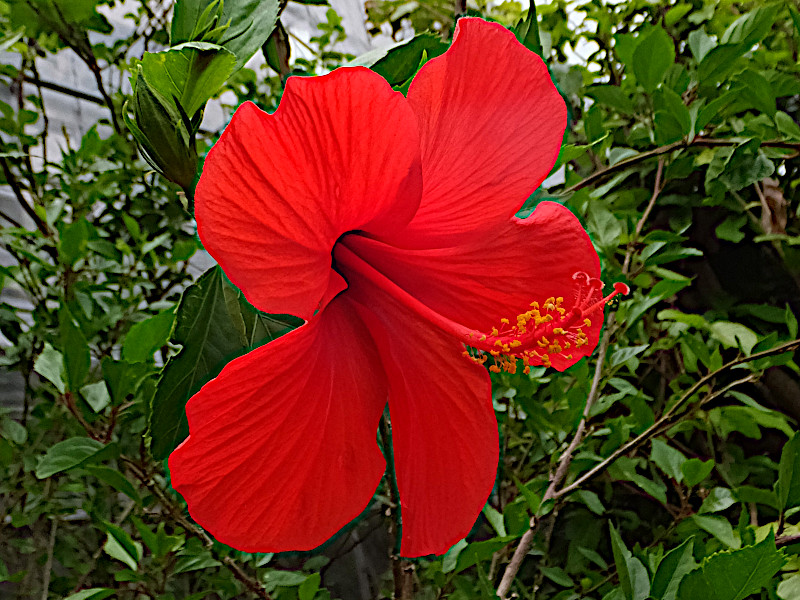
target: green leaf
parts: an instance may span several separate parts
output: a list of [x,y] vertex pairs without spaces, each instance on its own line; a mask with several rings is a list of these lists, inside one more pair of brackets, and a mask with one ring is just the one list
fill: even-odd
[[779,510],[783,513],[786,509],[800,506],[800,432],[798,432],[784,445],[781,454],[778,479],[775,485],[775,492],[777,497]]
[[608,472],[610,476],[616,479],[632,482],[648,494],[663,504],[667,504],[666,489],[663,483],[658,483],[640,474],[636,470],[636,460],[623,456],[618,459],[609,467]]
[[533,52],[540,56],[544,55],[540,37],[537,13],[535,1],[531,1],[525,19],[518,22],[513,31],[520,43]]
[[589,510],[598,515],[601,515],[605,513],[605,508],[596,493],[589,490],[579,490],[574,493],[574,496],[585,504]]
[[89,371],[90,365],[90,351],[86,339],[66,306],[62,306],[59,312],[60,338],[61,345],[64,352],[64,361],[67,384],[67,389],[74,392],[80,389]]
[[785,561],[783,553],[776,548],[774,535],[771,530],[769,535],[760,543],[733,551],[720,552],[706,558],[699,568],[689,573],[680,584],[678,596],[681,600],[741,600],[759,592],[770,583]]
[[662,27],[656,26],[651,29],[637,45],[633,53],[633,60],[632,67],[637,80],[648,93],[652,93],[663,80],[666,73],[675,60],[675,52],[672,39]]
[[736,79],[737,85],[735,90],[739,95],[741,100],[749,103],[755,108],[771,117],[775,115],[777,110],[775,95],[772,90],[769,81],[762,75],[752,69],[748,69],[738,75]]
[[684,474],[682,470],[682,466],[687,460],[685,456],[678,450],[673,448],[663,441],[659,439],[654,439],[652,443],[651,455],[650,458],[665,474],[679,483],[683,480]]
[[651,596],[657,600],[678,600],[677,594],[680,583],[684,576],[697,567],[693,554],[693,539],[689,539],[666,554],[659,564],[653,579],[651,591]]
[[[217,26],[228,25],[216,43],[235,56],[234,72],[240,69],[262,46],[272,33],[278,18],[280,4],[278,0],[225,0],[222,4],[222,13]],[[175,4],[170,36],[171,44],[177,47],[180,43],[199,41],[191,38],[197,23],[204,10],[212,4],[215,0],[178,0]]]
[[625,545],[619,534],[613,525],[609,524],[612,549],[620,583],[624,596],[628,600],[645,600],[650,594],[650,584],[646,569],[642,563],[632,555]]
[[64,394],[66,390],[64,379],[64,364],[63,355],[52,347],[49,343],[45,343],[43,351],[37,358],[34,363],[34,371],[54,385],[60,394]]
[[23,425],[12,419],[0,416],[0,437],[10,441],[19,446],[23,445],[27,441],[28,435],[27,429]]
[[125,360],[132,363],[146,361],[152,359],[154,353],[168,343],[175,321],[175,309],[171,308],[160,312],[156,315],[134,325],[127,334],[123,343],[122,355]]
[[74,437],[58,443],[48,449],[46,453],[38,462],[35,473],[37,478],[42,479],[49,477],[55,474],[81,465],[95,456],[106,448],[101,442],[85,437]]
[[498,535],[502,537],[507,536],[505,526],[502,514],[491,506],[487,504],[484,507],[482,512]]
[[624,114],[633,114],[634,110],[634,106],[632,101],[627,94],[623,91],[621,87],[613,85],[599,85],[590,87],[586,89],[586,94],[594,99],[599,103],[604,104]]
[[103,377],[114,405],[121,405],[126,401],[129,395],[135,393],[143,378],[150,374],[150,367],[144,363],[131,364],[125,361],[117,361],[109,357],[105,357],[102,362]]
[[690,32],[687,37],[687,40],[690,50],[698,63],[702,61],[704,58],[716,45],[713,39],[702,29],[698,29]]
[[716,227],[715,232],[716,236],[720,239],[737,243],[741,241],[745,238],[745,233],[740,230],[747,222],[747,217],[744,215],[729,215],[720,225]]
[[677,23],[686,15],[693,10],[693,6],[690,4],[677,4],[668,10],[664,18],[665,25],[671,27]]
[[742,56],[747,49],[742,44],[721,44],[709,51],[702,60],[698,67],[698,77],[702,85],[710,85],[722,79],[731,71],[737,68],[739,64],[738,58]]
[[89,588],[70,595],[64,598],[63,600],[102,600],[111,596],[116,592],[112,589],[106,588]]
[[737,501],[730,489],[722,487],[715,487],[710,491],[708,495],[704,500],[698,512],[701,514],[705,513],[722,511],[737,503]]
[[720,40],[722,44],[740,44],[748,50],[755,44],[763,40],[774,28],[778,12],[781,6],[778,2],[758,7],[735,20],[725,31]]
[[217,375],[227,362],[261,342],[273,340],[301,322],[293,317],[273,317],[256,312],[246,301],[241,293],[226,282],[220,268],[214,267],[208,271],[194,284],[186,289],[179,305],[172,343],[183,344],[183,349],[169,360],[163,370],[153,399],[149,426],[150,448],[154,458],[163,459],[189,434],[184,408],[189,396],[209,379]]
[[792,4],[788,4],[789,9],[791,18],[794,24],[796,34],[800,38],[800,13],[797,8],[795,8]]
[[105,382],[101,381],[83,386],[80,390],[81,395],[95,413],[100,413],[110,404],[111,400],[109,392]]
[[717,321],[710,324],[710,332],[713,337],[718,340],[726,347],[741,347],[745,354],[750,354],[753,348],[758,341],[757,334],[745,326],[740,324],[726,321]]
[[777,596],[782,600],[797,600],[800,596],[800,574],[796,574],[784,580],[779,583],[777,589]]
[[92,475],[132,499],[139,504],[141,500],[137,491],[127,478],[123,474],[116,470],[108,467],[89,465],[85,465],[85,469]]
[[405,83],[415,75],[424,54],[430,59],[443,54],[447,47],[440,37],[424,31],[409,40],[405,40],[385,48],[373,50],[362,55],[347,64],[347,66],[367,66],[383,77],[393,86],[399,86]]
[[123,533],[115,532],[113,535],[110,531],[103,546],[103,550],[111,557],[124,563],[134,571],[138,570],[138,562],[141,556],[142,550],[142,545],[138,542],[133,541],[122,529],[116,528]]
[[785,316],[785,322],[789,331],[789,334],[792,339],[796,339],[798,332],[798,320],[794,315],[788,303],[787,303],[786,307]]
[[444,556],[442,560],[442,573],[448,573],[454,570],[457,564],[458,558],[462,550],[468,545],[465,539],[462,539],[451,547]]
[[495,552],[508,545],[508,543],[516,538],[513,536],[506,536],[479,542],[470,543],[458,554],[458,558],[456,562],[456,566],[453,570],[454,573],[459,573],[472,566],[483,561],[492,556]]
[[543,575],[556,584],[561,586],[570,588],[574,586],[574,582],[570,576],[560,567],[548,567],[540,566],[539,568]]
[[633,346],[619,349],[613,352],[609,360],[609,365],[612,367],[620,365],[624,363],[628,360],[638,355],[650,347],[649,343],[643,345]]
[[175,574],[211,568],[220,566],[223,564],[213,557],[207,550],[199,554],[180,556],[177,561],[173,571]]
[[298,600],[313,600],[320,586],[321,581],[321,577],[319,573],[311,573],[298,588]]
[[85,220],[81,219],[60,228],[59,244],[58,245],[59,259],[62,263],[71,266],[80,258],[86,255],[89,235],[89,228],[88,224]]
[[187,42],[158,53],[145,53],[141,62],[143,74],[149,84],[166,98],[173,98],[177,100],[187,115],[192,116],[215,94],[233,72],[237,57],[229,51],[217,45],[203,42]]
[[723,517],[699,515],[693,515],[691,518],[699,528],[706,531],[730,548],[739,548],[742,542],[734,535],[732,526],[728,520]]
[[269,571],[262,576],[262,580],[268,591],[272,591],[277,587],[293,587],[298,586],[304,582],[308,576],[305,573],[292,571]]

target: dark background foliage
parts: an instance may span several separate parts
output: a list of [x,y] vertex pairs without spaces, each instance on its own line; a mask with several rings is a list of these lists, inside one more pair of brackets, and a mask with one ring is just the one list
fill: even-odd
[[[604,280],[630,282],[633,292],[609,308],[598,352],[563,374],[543,369],[493,376],[493,394],[503,445],[497,486],[472,533],[444,556],[406,562],[395,554],[396,513],[391,484],[382,485],[361,518],[318,552],[284,555],[244,554],[217,543],[190,520],[181,499],[170,488],[163,460],[186,434],[182,408],[189,395],[233,357],[299,324],[288,316],[257,314],[216,268],[198,274],[208,263],[193,232],[192,191],[199,161],[221,129],[202,120],[212,95],[227,114],[245,99],[273,110],[287,75],[322,73],[353,59],[339,44],[348,34],[332,8],[307,43],[280,22],[286,3],[237,1],[119,2],[99,0],[0,0],[0,77],[9,92],[0,97],[0,176],[3,260],[0,323],[4,380],[10,382],[0,406],[0,598],[281,598],[506,598],[637,600],[800,599],[800,435],[800,370],[795,362],[800,308],[800,129],[798,125],[800,16],[796,2],[715,0],[554,0],[529,12],[515,2],[367,1],[368,31],[411,41],[358,58],[403,91],[421,63],[445,50],[456,17],[474,13],[513,27],[521,41],[544,57],[571,112],[570,124],[554,175],[526,203],[523,214],[544,198],[563,202],[583,220],[603,260]],[[97,123],[77,140],[64,133],[55,149],[50,124],[54,94],[76,98],[97,110]],[[39,68],[70,55],[96,86],[89,94],[40,77]],[[124,33],[107,18],[111,10],[124,13]]]

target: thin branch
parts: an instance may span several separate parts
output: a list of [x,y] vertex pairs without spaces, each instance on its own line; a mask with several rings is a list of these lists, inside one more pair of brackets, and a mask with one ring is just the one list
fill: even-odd
[[[171,518],[189,532],[199,538],[206,548],[212,549],[214,541],[204,530],[190,521],[184,516],[181,508],[172,500],[161,486],[143,469],[134,461],[128,457],[122,455],[120,459],[149,491],[155,496],[168,513]],[[245,587],[262,600],[272,600],[264,588],[258,581],[247,573],[238,562],[229,556],[225,556],[220,558],[231,572]]]
[[[635,439],[620,447],[600,463],[582,475],[571,484],[563,488],[556,493],[555,497],[558,498],[568,494],[578,488],[584,483],[605,471],[616,459],[632,450],[648,439],[659,433],[664,427],[670,424],[680,408],[689,400],[705,385],[719,375],[739,365],[775,355],[795,350],[800,347],[800,338],[746,357],[738,358],[701,378],[691,387],[681,397],[660,419]],[[734,382],[703,400],[702,404],[720,395],[735,386],[750,380],[750,374],[748,376]]]
[[[387,465],[386,477],[387,481],[387,493],[390,503],[390,510],[392,517],[392,528],[399,542],[400,527],[399,529],[400,517],[398,513],[400,504],[397,500],[395,486],[396,478],[394,466],[393,449],[390,430],[391,426],[387,419],[385,414],[378,425]],[[394,600],[413,600],[414,594],[413,565],[399,556],[396,552],[392,552],[391,556],[394,590]]]
[[58,525],[58,519],[54,517],[51,522],[51,527],[47,551],[47,558],[43,570],[42,592],[40,596],[41,600],[47,600],[49,594],[49,590],[53,561],[54,549]]
[[41,88],[57,92],[65,95],[97,104],[103,106],[105,102],[102,97],[97,96],[67,87],[51,81],[43,80],[38,77],[25,76],[24,81],[35,85]]
[[11,188],[14,195],[23,211],[32,219],[42,234],[49,237],[51,233],[46,223],[37,215],[24,196],[17,180],[13,174],[5,157],[0,156],[0,163],[7,182]]
[[[694,146],[719,147],[740,145],[741,141],[734,139],[726,139],[706,138],[698,136],[690,142],[682,140],[640,153],[601,170],[595,172],[576,184],[565,189],[563,193],[571,193],[587,187],[612,174],[630,167],[650,158],[668,153],[674,150]],[[781,140],[769,140],[761,143],[761,146],[766,147],[789,149],[800,152],[800,143]]]
[[633,235],[628,244],[625,258],[623,264],[622,271],[626,276],[629,272],[630,264],[635,246],[641,234],[645,224],[665,184],[662,180],[665,160],[662,156],[658,163],[655,181],[652,196],[641,217],[637,224]]
[[[599,395],[605,357],[610,346],[611,330],[617,311],[611,311],[607,316],[602,339],[599,346],[594,375],[581,418],[571,442],[561,456],[555,472],[551,477],[548,487],[541,501],[542,503],[557,498],[557,489],[565,478],[572,460],[573,454],[582,441],[592,409]],[[532,545],[540,521],[535,516],[531,521],[530,526],[521,539],[510,561],[505,570],[496,594],[504,600],[510,591],[512,583]],[[664,186],[662,179],[665,160],[662,157],[659,161],[652,196],[642,216],[628,245],[622,269],[623,274],[627,276],[637,240]]]

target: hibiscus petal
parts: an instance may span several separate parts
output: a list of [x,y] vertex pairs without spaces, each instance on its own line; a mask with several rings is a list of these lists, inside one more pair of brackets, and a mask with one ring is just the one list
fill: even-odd
[[387,398],[385,376],[372,339],[347,299],[339,296],[306,325],[229,363],[217,378],[207,384],[186,404],[190,435],[169,457],[172,485],[186,500],[193,518],[222,542],[248,552],[275,552],[311,549],[321,544],[364,510],[380,481],[386,465],[376,441],[377,428]]
[[566,124],[566,107],[541,59],[518,42],[514,35],[500,25],[473,18],[462,18],[458,22],[453,43],[446,53],[427,62],[410,85],[408,99],[418,118],[422,151],[424,191],[419,210],[407,230],[391,239],[407,247],[434,247],[511,217],[548,174],[557,158]]
[[289,79],[278,110],[271,116],[247,102],[239,108],[217,144],[209,152],[196,192],[196,215],[201,242],[253,305],[266,312],[294,314],[308,320],[330,288],[342,290],[342,281],[331,269],[331,250],[338,236],[355,229],[373,232],[401,228],[411,219],[418,205],[421,188],[418,137],[415,118],[405,99],[377,74],[361,68],[341,68],[323,77]]
[[474,524],[494,485],[499,457],[499,437],[491,399],[491,384],[486,370],[462,357],[463,346],[455,339],[438,330],[356,273],[348,272],[349,295],[362,305],[360,312],[376,341],[383,362],[387,369],[395,469],[401,504],[402,530],[401,555],[411,557],[445,553],[453,544],[467,535]]
[[[404,250],[361,236],[346,236],[344,243],[373,267],[424,304],[453,321],[479,331],[488,332],[505,318],[514,323],[517,315],[528,310],[532,301],[543,302],[550,297],[563,297],[567,312],[587,295],[581,288],[586,278],[574,278],[575,273],[585,273],[594,280],[600,278],[600,263],[591,241],[578,220],[566,207],[553,202],[542,202],[527,219],[510,218],[501,227],[464,239],[460,245],[430,249]],[[583,329],[590,342],[573,351],[571,360],[553,362],[554,367],[563,370],[593,350],[597,344],[603,319],[601,309],[590,315],[591,326]]]

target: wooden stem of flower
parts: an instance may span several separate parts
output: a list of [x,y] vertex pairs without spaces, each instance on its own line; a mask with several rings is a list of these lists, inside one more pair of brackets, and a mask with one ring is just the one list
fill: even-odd
[[[390,425],[386,412],[380,421],[379,428],[383,449],[387,464],[386,476],[387,480],[387,493],[390,503],[389,511],[392,517],[392,527],[390,533],[394,532],[397,547],[399,547],[400,525],[400,509],[399,494],[397,493]],[[412,600],[414,592],[413,565],[408,561],[401,558],[397,552],[393,550],[391,557],[394,586],[394,600]]]

